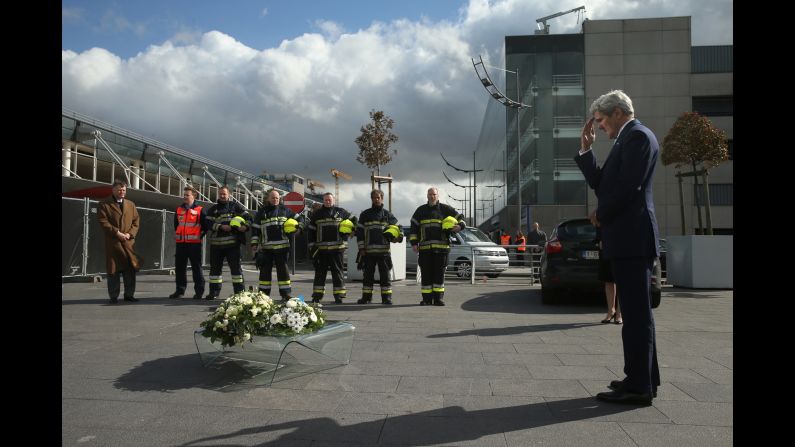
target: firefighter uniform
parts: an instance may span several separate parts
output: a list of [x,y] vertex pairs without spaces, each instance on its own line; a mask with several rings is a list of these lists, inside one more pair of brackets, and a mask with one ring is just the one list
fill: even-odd
[[[392,267],[392,261],[390,253],[390,239],[401,237],[398,222],[389,210],[380,205],[371,207],[360,214],[356,230],[356,235],[359,252],[362,256],[363,272],[363,279],[362,298],[356,302],[363,304],[372,302],[375,268],[378,266],[382,304],[392,304],[392,292],[390,278],[390,274]],[[392,233],[384,233],[391,230]]]
[[244,280],[241,265],[241,257],[240,246],[245,243],[245,235],[235,226],[229,231],[221,230],[221,225],[234,225],[242,219],[247,223],[251,223],[251,217],[247,210],[239,203],[230,200],[226,202],[218,202],[207,211],[207,219],[210,237],[210,253],[211,263],[209,279],[210,285],[208,294],[204,299],[211,300],[219,296],[222,286],[222,271],[224,257],[226,259],[231,271],[233,290],[235,294],[244,291]]
[[176,291],[172,296],[176,298],[184,294],[187,287],[187,264],[190,260],[195,293],[193,299],[201,299],[205,289],[205,282],[202,271],[201,252],[201,239],[207,231],[205,213],[202,206],[195,202],[189,207],[184,204],[180,205],[175,212],[174,220],[176,247],[175,257]]
[[418,259],[418,264],[421,270],[421,286],[422,300],[421,305],[444,305],[444,276],[450,250],[449,229],[443,229],[443,221],[449,217],[448,222],[455,221],[461,228],[465,228],[464,216],[448,205],[438,202],[434,205],[424,204],[415,211],[411,219],[410,244],[419,248]]
[[[267,202],[257,213],[252,223],[252,236],[250,242],[252,246],[258,246],[258,251],[256,255],[257,265],[259,269],[259,290],[270,296],[272,287],[272,270],[274,263],[277,271],[278,288],[280,296],[285,300],[289,299],[291,294],[291,282],[287,267],[287,262],[289,255],[290,245],[289,234],[294,233],[296,229],[303,229],[304,225],[300,216],[281,204],[275,206]],[[292,220],[285,229],[285,223]],[[296,222],[297,227],[289,225]]]
[[325,292],[325,283],[327,272],[331,271],[333,286],[333,294],[335,303],[341,303],[346,294],[343,272],[343,254],[347,247],[347,241],[348,235],[340,232],[341,224],[345,221],[350,224],[351,213],[344,209],[334,206],[329,207],[323,206],[312,213],[307,228],[308,247],[315,267],[315,273],[312,296],[315,303],[320,302]]

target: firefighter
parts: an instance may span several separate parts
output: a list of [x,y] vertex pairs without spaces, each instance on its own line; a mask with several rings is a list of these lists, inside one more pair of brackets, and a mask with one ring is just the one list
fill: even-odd
[[362,297],[356,303],[364,304],[372,302],[375,268],[378,267],[380,283],[382,304],[392,305],[392,292],[390,278],[390,273],[393,266],[390,251],[390,242],[401,242],[403,237],[400,231],[397,220],[390,211],[383,207],[383,191],[374,189],[371,193],[372,207],[362,212],[359,217],[356,229],[356,235],[359,252],[357,259],[363,270],[363,278]]
[[333,295],[335,303],[340,304],[345,297],[346,293],[343,274],[343,254],[347,247],[347,240],[356,225],[351,221],[352,214],[345,209],[334,206],[335,199],[333,193],[327,192],[323,196],[323,206],[312,213],[307,227],[307,235],[308,247],[315,269],[315,275],[313,285],[312,301],[317,304],[322,300],[325,290],[325,283],[327,272],[331,270],[333,285]]
[[176,291],[168,297],[175,300],[183,296],[187,287],[187,264],[189,259],[191,267],[195,293],[192,299],[201,300],[205,287],[205,281],[202,270],[202,263],[201,256],[202,252],[201,239],[207,231],[206,210],[195,201],[196,191],[192,186],[185,186],[183,197],[183,204],[176,209],[174,220],[176,246],[175,259],[176,281]]
[[418,264],[421,270],[421,286],[422,300],[420,305],[431,305],[444,306],[444,275],[450,249],[450,243],[449,238],[450,232],[457,233],[465,228],[464,216],[447,204],[443,204],[438,201],[438,190],[435,186],[427,190],[427,204],[421,205],[414,213],[411,220],[410,241],[413,251],[418,254]]
[[272,285],[272,270],[274,263],[277,271],[278,288],[280,296],[285,301],[291,298],[291,281],[287,267],[290,245],[289,235],[299,234],[303,227],[300,216],[280,203],[280,192],[272,188],[267,194],[267,202],[257,213],[252,223],[251,249],[259,269],[259,290],[270,296]]
[[207,211],[207,227],[210,233],[210,253],[211,263],[209,279],[209,292],[205,299],[212,300],[219,297],[222,286],[222,271],[224,257],[226,259],[231,271],[234,294],[244,291],[244,280],[241,265],[241,258],[240,245],[245,243],[245,234],[251,221],[251,217],[247,210],[239,203],[232,201],[229,189],[225,184],[218,190],[218,202]]

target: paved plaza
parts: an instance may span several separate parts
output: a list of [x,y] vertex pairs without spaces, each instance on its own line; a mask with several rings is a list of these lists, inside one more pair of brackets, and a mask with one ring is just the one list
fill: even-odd
[[[542,306],[539,286],[520,276],[466,282],[447,280],[446,307],[419,306],[420,289],[413,277],[394,283],[394,306],[381,306],[376,285],[375,304],[358,305],[362,282],[347,282],[348,297],[343,305],[334,305],[328,293],[323,302],[329,320],[350,321],[356,328],[350,365],[275,383],[270,387],[222,387],[233,379],[201,366],[192,333],[219,302],[193,301],[191,282],[186,299],[166,299],[174,290],[174,276],[138,274],[137,303],[109,304],[105,282],[71,282],[62,284],[62,444],[86,446],[370,446],[526,446],[725,446],[733,444],[733,291],[664,288],[661,306],[654,311],[662,384],[650,408],[606,403],[593,398],[612,380],[624,377],[620,325],[599,323],[605,314],[604,297],[582,297],[570,305]],[[312,272],[301,268],[293,278],[294,295],[311,295]],[[222,297],[231,295],[231,281],[226,267]],[[246,284],[255,285],[256,274],[245,271]]]

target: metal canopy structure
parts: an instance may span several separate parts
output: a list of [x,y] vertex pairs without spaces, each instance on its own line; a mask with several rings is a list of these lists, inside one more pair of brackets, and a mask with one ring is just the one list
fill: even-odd
[[474,58],[471,58],[475,71],[483,85],[492,97],[505,106],[518,109],[530,108],[532,106],[515,101],[505,96],[496,86],[490,77],[481,56],[479,54],[479,62],[475,62]]

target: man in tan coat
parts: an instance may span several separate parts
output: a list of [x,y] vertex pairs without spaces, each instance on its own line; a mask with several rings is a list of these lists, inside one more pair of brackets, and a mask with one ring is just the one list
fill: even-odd
[[135,205],[132,201],[125,199],[127,183],[123,180],[115,180],[112,189],[112,196],[100,202],[97,214],[99,223],[105,234],[105,247],[108,291],[111,303],[117,303],[120,290],[120,273],[123,277],[124,285],[124,301],[138,301],[134,296],[135,290],[136,272],[140,267],[140,261],[133,249],[134,239],[139,229],[139,215]]

